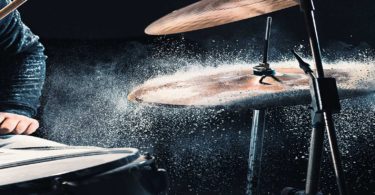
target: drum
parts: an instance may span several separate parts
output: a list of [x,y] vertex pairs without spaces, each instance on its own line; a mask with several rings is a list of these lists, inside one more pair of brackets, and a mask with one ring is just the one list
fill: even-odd
[[128,148],[108,149],[89,147],[70,147],[53,146],[41,148],[39,147],[29,148],[7,149],[0,149],[0,194],[88,194],[158,194],[166,189],[166,176],[165,171],[156,167],[154,158],[150,155],[141,155],[137,149]]

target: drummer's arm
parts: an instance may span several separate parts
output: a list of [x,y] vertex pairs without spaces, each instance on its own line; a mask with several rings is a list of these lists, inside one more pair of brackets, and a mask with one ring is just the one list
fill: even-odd
[[[45,63],[46,57],[44,54],[44,48],[40,42],[38,37],[33,34],[28,27],[24,25],[17,10],[4,19],[0,21],[0,134],[32,134],[39,126],[38,121],[31,118],[36,115],[39,104],[39,100],[45,77]],[[8,0],[0,0],[0,7],[4,7],[6,3],[11,2]]]

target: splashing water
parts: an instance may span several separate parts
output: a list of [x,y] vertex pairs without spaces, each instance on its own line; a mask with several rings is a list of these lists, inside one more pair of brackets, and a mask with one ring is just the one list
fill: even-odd
[[[136,43],[132,43],[99,55],[97,50],[85,48],[71,52],[56,50],[62,53],[50,57],[50,67],[43,110],[43,131],[44,137],[71,145],[92,145],[106,147],[135,147],[145,151],[155,152],[162,160],[170,175],[173,186],[172,190],[192,193],[211,192],[226,192],[236,194],[245,192],[248,148],[251,120],[251,110],[242,108],[237,110],[230,108],[172,108],[148,106],[127,101],[128,94],[139,85],[152,79],[168,78],[162,76],[174,74],[181,78],[197,73],[211,72],[215,70],[247,66],[245,61],[237,60],[230,62],[220,59],[202,60],[198,57],[193,59],[179,56],[153,56],[147,52],[149,46]],[[308,140],[311,132],[309,112],[306,106],[281,107],[270,108],[268,112],[264,153],[263,174],[267,176],[263,178],[264,192],[274,193],[287,185],[302,186],[308,154]],[[374,164],[375,138],[375,95],[371,94],[366,96],[342,101],[343,110],[341,114],[335,115],[340,147],[343,152],[346,171],[350,173],[349,179],[358,192],[366,192],[374,182]],[[330,62],[326,68],[355,68],[350,73],[353,86],[364,86],[374,89],[374,60],[360,61],[344,61]],[[330,171],[329,158],[325,158],[323,164],[325,170],[322,182],[328,186],[323,190],[333,192],[335,185],[330,182],[334,176]],[[288,60],[270,64],[275,67],[286,66],[297,66],[296,62]],[[286,175],[294,175],[286,181]],[[281,164],[287,168],[280,168]],[[237,190],[233,186],[239,186]]]

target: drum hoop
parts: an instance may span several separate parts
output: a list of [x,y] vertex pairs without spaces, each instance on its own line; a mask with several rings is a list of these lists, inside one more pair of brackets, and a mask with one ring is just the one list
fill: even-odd
[[[53,175],[40,178],[32,180],[0,186],[0,190],[29,188],[33,189],[32,185],[33,186],[37,185],[46,184],[45,186],[52,188],[53,184],[56,184],[56,177],[64,181],[78,181],[94,177],[101,174],[109,171],[116,168],[129,164],[138,159],[142,157],[138,152],[134,155],[130,156],[116,160],[111,162],[82,169],[76,171],[63,173],[58,175]],[[107,153],[97,154],[98,155],[122,153],[119,151],[108,151]],[[46,191],[46,188],[41,189]],[[93,156],[92,154],[87,156]],[[63,159],[68,159],[67,157]],[[147,163],[144,164],[147,165]],[[50,161],[45,161],[48,162]]]
[[55,155],[53,156],[39,158],[28,160],[21,161],[13,163],[3,164],[5,165],[0,165],[0,170],[3,169],[12,168],[21,166],[25,166],[34,164],[48,162],[52,161],[63,160],[71,158],[81,157],[92,156],[110,154],[115,154],[126,153],[124,152],[129,153],[131,152],[124,150],[120,150],[115,151],[102,151],[88,152],[84,152],[72,154]]

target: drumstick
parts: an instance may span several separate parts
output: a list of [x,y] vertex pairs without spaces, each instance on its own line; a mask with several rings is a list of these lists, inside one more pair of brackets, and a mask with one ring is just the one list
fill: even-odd
[[2,9],[0,11],[0,20],[2,20],[4,18],[19,7],[27,1],[28,0],[14,0]]

